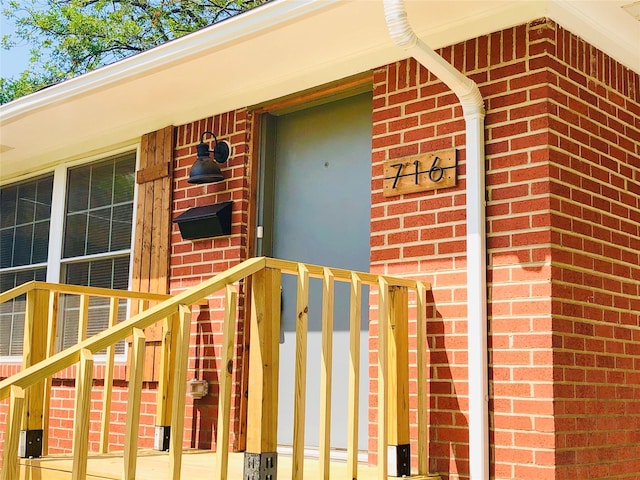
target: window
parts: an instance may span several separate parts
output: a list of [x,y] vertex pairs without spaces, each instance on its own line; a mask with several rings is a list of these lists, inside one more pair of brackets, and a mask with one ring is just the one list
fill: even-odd
[[[45,280],[46,275],[53,186],[53,174],[33,180],[0,188],[0,291],[5,291],[32,280]],[[0,356],[13,356],[22,355],[25,295],[0,305]]]
[[[129,263],[133,224],[133,207],[135,176],[135,154],[127,154],[97,162],[70,168],[60,167],[51,175],[35,180],[0,188],[2,199],[0,238],[1,265],[0,270],[0,289],[5,291],[32,279],[99,287],[127,289],[129,281]],[[0,356],[21,356],[24,318],[24,297],[0,308]],[[77,295],[61,298],[61,313],[58,322],[58,349],[65,348],[77,342],[79,302]],[[106,328],[108,315],[108,299],[91,298],[89,309],[88,336]],[[123,319],[126,313],[126,301],[121,301],[118,318]],[[124,348],[122,344],[117,350],[122,353]]]

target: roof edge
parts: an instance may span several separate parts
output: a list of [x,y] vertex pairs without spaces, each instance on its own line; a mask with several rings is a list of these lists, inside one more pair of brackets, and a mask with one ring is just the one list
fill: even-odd
[[104,89],[111,85],[123,82],[133,77],[143,76],[194,56],[203,51],[231,43],[240,42],[259,34],[264,30],[334,6],[341,0],[324,0],[320,2],[313,0],[276,0],[269,3],[191,33],[135,55],[43,89],[0,106],[0,123],[7,123],[34,111],[56,103],[61,99],[68,100],[94,91],[97,87]]

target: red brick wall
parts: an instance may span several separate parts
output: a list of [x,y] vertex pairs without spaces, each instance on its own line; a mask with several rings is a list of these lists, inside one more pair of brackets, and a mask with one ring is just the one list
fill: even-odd
[[[71,379],[67,380],[55,379],[52,387],[51,412],[49,430],[49,454],[72,453],[73,430],[75,411],[75,381]],[[113,387],[109,432],[109,448],[117,451],[123,448],[125,437],[126,414],[128,394],[128,382],[116,380]],[[156,402],[156,384],[145,383],[143,388],[140,418],[140,424],[138,444],[142,448],[153,448]],[[99,451],[102,410],[102,400],[104,381],[94,379],[91,396],[91,404],[89,446],[89,451],[95,452]]]
[[[550,294],[550,249],[546,115],[547,102],[543,95],[534,95],[547,84],[544,69],[532,69],[529,40],[535,26],[521,26],[441,50],[439,54],[478,83],[486,105],[487,192],[490,319],[491,405],[492,473],[498,478],[553,478],[553,409]],[[374,78],[372,267],[378,272],[416,274],[432,283],[437,312],[427,325],[430,351],[430,453],[431,469],[449,478],[468,477],[468,428],[466,266],[466,156],[464,122],[460,105],[449,89],[412,59],[378,69]],[[446,190],[385,198],[382,194],[383,161],[389,159],[453,147],[459,152],[458,186]]]
[[550,152],[553,264],[554,384],[557,457],[557,478],[638,478],[640,474],[640,77],[562,28],[546,25],[540,32],[540,46],[547,54],[544,63],[550,75]]
[[[587,472],[600,478],[640,473],[638,345],[639,214],[638,76],[554,24],[543,20],[520,26],[440,50],[442,56],[478,83],[486,105],[487,225],[490,337],[491,470],[496,478],[574,478]],[[465,137],[461,109],[451,91],[411,59],[377,69],[374,79],[372,217],[372,268],[379,272],[420,275],[433,284],[437,315],[427,324],[431,362],[431,468],[449,478],[468,477],[468,452],[465,235]],[[460,162],[458,187],[446,190],[387,198],[382,195],[382,168],[384,160],[456,146]]]
[[[63,454],[72,452],[73,427],[75,414],[75,386],[76,370],[75,366],[59,372],[53,380],[50,399],[49,454]],[[128,381],[124,380],[126,376],[126,364],[118,364],[114,370],[114,381],[109,428],[109,446],[115,450],[122,450],[124,443],[124,434],[126,419]],[[95,360],[91,399],[89,451],[97,452],[99,448],[99,433],[101,428],[104,368],[98,355]],[[144,382],[140,417],[139,444],[143,449],[153,447],[157,382]],[[19,364],[8,365],[4,364],[0,370],[3,378],[21,370]],[[8,401],[0,405],[0,425],[6,425]],[[0,452],[4,445],[4,428],[0,432]]]
[[[170,291],[175,294],[233,266],[248,258],[247,247],[247,230],[249,197],[248,172],[247,166],[250,143],[250,119],[245,109],[205,119],[178,127],[175,156],[174,185],[174,217],[192,207],[232,201],[232,235],[211,239],[191,241],[182,239],[178,227],[174,224],[172,232]],[[206,304],[194,309],[191,336],[188,378],[204,379],[209,382],[209,395],[203,399],[193,400],[187,397],[187,409],[184,436],[186,445],[196,448],[211,448],[215,445],[218,393],[218,378],[223,321],[223,296],[213,295]],[[189,170],[196,158],[196,147],[204,131],[213,131],[220,141],[227,140],[231,146],[230,160],[220,167],[226,179],[222,182],[213,184],[193,185],[188,183]],[[243,321],[237,323],[236,348],[234,366],[235,370],[231,416],[234,420],[231,429],[230,448],[239,449],[240,422],[239,416],[242,387],[239,367],[243,352]],[[212,136],[206,135],[204,141],[212,141]],[[240,307],[240,319],[243,311]]]

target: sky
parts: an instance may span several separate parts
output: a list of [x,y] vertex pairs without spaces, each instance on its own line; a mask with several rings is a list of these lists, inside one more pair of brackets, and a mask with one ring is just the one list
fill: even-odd
[[[27,66],[30,53],[29,52],[30,48],[26,45],[21,45],[8,50],[0,49],[0,76],[3,78],[14,77],[20,74]],[[13,23],[3,15],[0,15],[0,34],[3,35],[7,34],[11,35],[14,29]]]

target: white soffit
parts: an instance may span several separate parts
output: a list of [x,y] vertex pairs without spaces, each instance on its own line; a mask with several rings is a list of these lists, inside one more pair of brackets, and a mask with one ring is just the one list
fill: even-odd
[[629,0],[551,0],[549,4],[548,16],[566,29],[579,36],[636,72],[640,74],[640,23],[633,15],[640,2],[630,5]]
[[640,21],[640,1],[636,1],[636,2],[624,5],[623,9],[634,18],[639,21]]
[[[273,99],[365,71],[403,58],[407,55],[392,43],[387,33],[381,0],[277,0],[256,9],[135,56],[43,90],[0,107],[0,182],[5,182],[63,161],[103,152],[136,142],[142,134],[171,124],[178,125],[219,113]],[[408,18],[416,32],[434,49],[547,16],[640,73],[640,24],[623,7],[630,1],[606,0],[521,0],[407,0]]]

